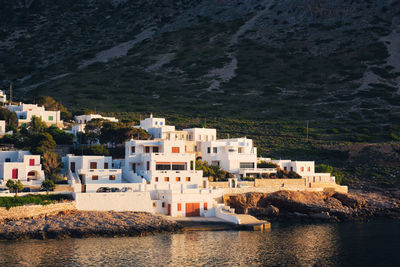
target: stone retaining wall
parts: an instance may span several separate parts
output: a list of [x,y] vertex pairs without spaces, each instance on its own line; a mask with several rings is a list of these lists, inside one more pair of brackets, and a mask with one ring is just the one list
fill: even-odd
[[16,220],[26,218],[32,218],[39,217],[45,215],[49,215],[56,214],[62,211],[76,210],[75,202],[66,202],[62,203],[58,203],[46,205],[27,205],[23,206],[11,207],[8,211],[5,207],[0,207],[0,220]]

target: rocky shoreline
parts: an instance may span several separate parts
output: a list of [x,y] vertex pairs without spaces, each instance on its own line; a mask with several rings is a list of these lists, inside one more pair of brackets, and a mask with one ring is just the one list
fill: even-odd
[[4,221],[0,222],[0,240],[40,239],[78,237],[76,238],[99,236],[105,237],[126,236],[140,236],[166,232],[177,232],[183,228],[180,224],[162,217],[142,212],[109,212],[87,211],[65,211],[54,215],[44,216],[38,218]]
[[311,192],[289,191],[279,191],[272,193],[250,193],[228,196],[225,197],[225,203],[235,209],[236,213],[246,213],[261,219],[266,219],[272,221],[293,221],[316,222],[336,222],[352,220],[362,220],[376,218],[391,218],[400,219],[400,199],[398,195],[388,194],[377,192],[372,193],[368,192],[354,191],[348,194],[344,194],[331,192]]

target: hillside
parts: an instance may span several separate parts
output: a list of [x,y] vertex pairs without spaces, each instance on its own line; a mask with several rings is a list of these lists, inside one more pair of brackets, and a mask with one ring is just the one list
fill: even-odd
[[395,125],[400,122],[400,52],[398,48],[400,40],[400,5],[398,1],[284,0],[250,1],[158,1],[92,0],[78,1],[21,0],[3,3],[0,7],[0,82],[3,90],[13,81],[15,99],[24,99],[41,94],[54,96],[69,108],[94,107],[102,111],[169,112],[183,112],[187,114],[226,115],[239,117],[302,120],[307,119],[354,127],[367,124],[366,131],[371,133],[393,131],[397,135],[399,131]]

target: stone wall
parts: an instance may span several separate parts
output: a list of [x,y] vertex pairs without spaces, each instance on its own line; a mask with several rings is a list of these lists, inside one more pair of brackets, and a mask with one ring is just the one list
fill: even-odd
[[275,191],[282,190],[305,190],[306,185],[305,180],[306,179],[255,179],[255,187],[260,188],[266,188],[275,189]]
[[63,203],[58,203],[46,205],[27,205],[23,206],[11,207],[8,211],[5,207],[0,207],[0,220],[16,220],[26,218],[32,218],[39,217],[45,215],[57,214],[62,211],[76,210],[75,202],[65,202]]
[[229,187],[228,182],[209,182],[209,186],[214,187],[223,188],[227,188]]

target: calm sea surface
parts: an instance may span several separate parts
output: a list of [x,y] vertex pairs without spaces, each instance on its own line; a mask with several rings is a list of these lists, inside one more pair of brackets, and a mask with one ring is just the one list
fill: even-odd
[[321,224],[309,224],[285,225],[274,223],[270,232],[233,231],[216,231],[190,232],[179,234],[162,234],[144,237],[68,239],[64,240],[32,240],[0,243],[0,266],[7,266],[222,266],[357,266],[400,266],[400,221],[373,221],[361,223]]

